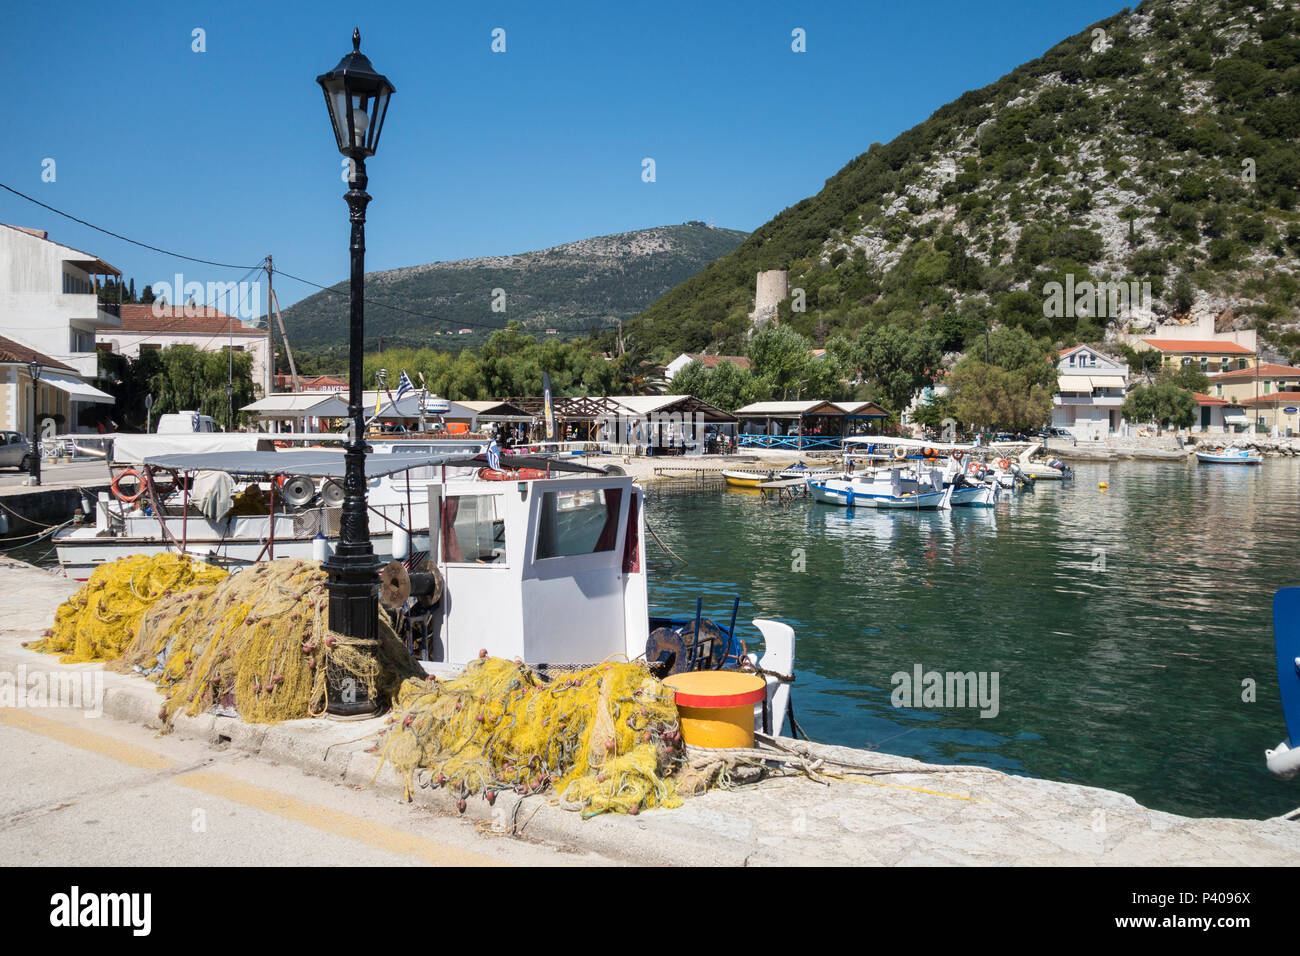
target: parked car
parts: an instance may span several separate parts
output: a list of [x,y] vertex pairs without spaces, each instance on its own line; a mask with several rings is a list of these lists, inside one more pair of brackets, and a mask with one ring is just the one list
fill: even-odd
[[28,471],[30,467],[32,452],[31,444],[22,433],[10,431],[0,432],[0,467],[14,467],[21,471]]
[[1036,433],[1037,437],[1045,439],[1071,439],[1075,436],[1065,429],[1057,427],[1046,427],[1041,429]]

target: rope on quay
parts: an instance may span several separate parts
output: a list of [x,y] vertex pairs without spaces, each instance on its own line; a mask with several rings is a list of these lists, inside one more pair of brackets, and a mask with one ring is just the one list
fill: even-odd
[[30,535],[7,537],[0,540],[0,551],[9,549],[9,542],[21,542],[30,540],[30,543],[33,544],[43,538],[51,535],[58,530],[74,523],[78,519],[74,518],[57,525],[43,526],[47,529]]
[[14,510],[1,502],[0,503],[0,508],[17,518],[32,526],[39,528],[48,529],[61,527],[68,522],[56,525],[44,524],[28,517]]
[[780,743],[772,736],[756,733],[757,746],[750,748],[703,748],[687,745],[683,781],[689,789],[693,783],[698,792],[713,786],[730,789],[758,782],[770,768],[805,776],[817,783],[828,785],[835,779],[853,774],[870,776],[896,774],[999,774],[995,769],[981,767],[938,767],[902,768],[878,766],[814,754],[804,745],[790,747]]

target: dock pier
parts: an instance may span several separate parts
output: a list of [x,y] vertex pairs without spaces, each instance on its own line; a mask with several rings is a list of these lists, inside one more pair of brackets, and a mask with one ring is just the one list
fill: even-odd
[[[561,808],[550,793],[525,798],[506,790],[491,807],[482,799],[469,799],[464,815],[476,826],[622,862],[657,865],[1293,865],[1300,856],[1300,824],[1281,818],[1265,820],[1190,818],[1145,808],[1126,795],[1102,789],[1021,776],[972,765],[934,765],[886,753],[777,738],[786,746],[800,748],[809,760],[872,767],[872,773],[826,782],[788,775],[732,790],[714,790],[687,800],[682,808],[588,818]],[[257,761],[276,762],[315,776],[400,801],[404,784],[397,773],[366,751],[385,719],[343,723],[315,719],[260,726],[229,716],[177,714],[172,734],[220,750],[236,749]],[[57,658],[22,647],[50,625],[57,605],[76,591],[76,582],[13,560],[0,558],[0,591],[10,596],[0,630],[0,681],[14,689],[16,675],[102,673],[102,697],[85,705],[99,707],[105,719],[157,729],[160,692],[144,677],[107,671],[101,664],[60,664]],[[447,819],[458,816],[453,792],[416,788],[413,801]],[[41,721],[11,703],[0,707],[0,723],[26,734]],[[57,770],[28,760],[22,771],[37,780]],[[60,733],[95,735],[98,721]]]

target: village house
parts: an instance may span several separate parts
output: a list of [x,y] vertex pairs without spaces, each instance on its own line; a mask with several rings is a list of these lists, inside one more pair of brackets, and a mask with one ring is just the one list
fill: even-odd
[[269,330],[256,328],[214,307],[194,304],[184,306],[156,303],[149,304],[124,304],[120,306],[120,327],[98,331],[95,336],[96,348],[135,359],[145,350],[166,348],[175,345],[190,345],[201,351],[220,351],[226,348],[249,353],[252,359],[251,379],[262,394],[270,393]]
[[1090,440],[1103,438],[1119,431],[1123,425],[1122,410],[1129,378],[1129,367],[1088,346],[1082,345],[1060,352],[1057,359],[1058,387],[1053,400],[1052,426],[1070,431],[1077,439]]
[[[0,224],[0,335],[4,335],[6,354],[15,358],[1,362],[0,381],[16,429],[30,433],[32,411],[54,419],[59,432],[86,431],[92,427],[94,405],[114,403],[112,396],[93,386],[99,375],[95,336],[99,330],[116,327],[120,322],[117,303],[99,303],[96,289],[102,277],[120,278],[120,271],[98,257],[51,241],[45,231]],[[22,411],[32,389],[26,367],[33,360],[41,366],[39,408]]]
[[[1245,368],[1252,366],[1258,351],[1257,334],[1254,329],[1232,329],[1233,316],[1230,310],[1218,314],[1202,314],[1196,321],[1182,324],[1157,326],[1154,330],[1119,335],[1119,340],[1138,351],[1154,350],[1160,353],[1162,366],[1178,367],[1196,365],[1207,374]],[[1219,327],[1227,327],[1225,331],[1219,331]]]
[[1258,363],[1250,366],[1209,375],[1210,392],[1213,396],[1237,407],[1241,424],[1257,424],[1271,431],[1275,427],[1284,435],[1287,428],[1298,429],[1294,412],[1288,413],[1286,408],[1297,405],[1296,395],[1300,395],[1300,368],[1273,363]]

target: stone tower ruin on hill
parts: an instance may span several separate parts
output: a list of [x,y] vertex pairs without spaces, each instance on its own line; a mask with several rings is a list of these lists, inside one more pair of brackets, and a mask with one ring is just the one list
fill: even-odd
[[755,305],[749,316],[753,325],[751,334],[761,330],[767,323],[776,317],[779,303],[788,297],[788,270],[768,270],[757,273],[756,282]]

